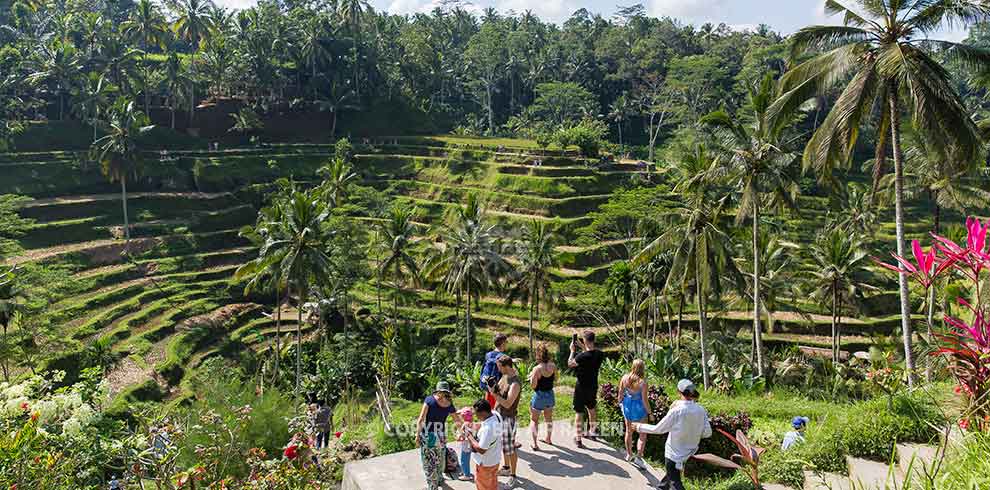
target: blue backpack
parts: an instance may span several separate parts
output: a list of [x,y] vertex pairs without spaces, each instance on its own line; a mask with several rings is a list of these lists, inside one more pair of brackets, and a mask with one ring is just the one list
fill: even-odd
[[479,383],[479,387],[483,392],[487,392],[487,385],[485,381],[488,378],[494,378],[495,382],[499,380],[501,376],[497,366],[497,361],[504,353],[497,351],[491,351],[486,354],[484,363]]

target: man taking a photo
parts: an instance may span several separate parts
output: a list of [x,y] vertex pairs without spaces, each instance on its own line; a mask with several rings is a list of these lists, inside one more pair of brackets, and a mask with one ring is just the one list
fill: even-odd
[[573,370],[577,379],[574,393],[573,406],[575,413],[575,425],[576,433],[575,442],[577,447],[583,448],[582,437],[584,426],[584,416],[587,412],[589,433],[584,437],[592,438],[597,436],[597,399],[599,371],[604,360],[604,353],[597,349],[595,345],[595,335],[593,331],[588,330],[583,333],[583,351],[577,354],[578,340],[576,334],[570,345],[570,354],[567,366]]

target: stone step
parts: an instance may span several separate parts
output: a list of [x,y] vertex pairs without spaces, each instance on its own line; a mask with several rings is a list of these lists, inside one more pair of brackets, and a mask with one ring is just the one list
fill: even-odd
[[775,483],[761,483],[762,490],[794,490],[794,488],[783,485]]
[[855,484],[856,488],[860,488],[866,490],[881,490],[899,488],[903,480],[903,475],[900,471],[899,467],[884,463],[858,458],[847,456],[846,458],[849,475],[849,480]]
[[911,475],[913,481],[924,480],[929,475],[933,474],[937,462],[940,458],[941,448],[936,446],[919,444],[898,444],[896,447],[900,471],[904,476]]
[[830,472],[817,473],[812,471],[804,471],[804,485],[803,490],[853,490],[853,487],[848,477]]

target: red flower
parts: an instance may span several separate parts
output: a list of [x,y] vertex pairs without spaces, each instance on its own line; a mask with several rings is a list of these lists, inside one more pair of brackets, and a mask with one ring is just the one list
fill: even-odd
[[342,435],[343,433],[339,431],[334,433],[335,437],[335,438],[339,439]]
[[969,426],[969,424],[968,420],[964,419],[960,419],[959,424],[958,422],[959,427],[963,430],[968,430]]
[[35,412],[31,414],[30,418],[31,422],[35,422],[39,419],[40,415],[38,412]]
[[289,444],[285,449],[283,453],[285,457],[291,460],[298,457],[297,444]]
[[20,403],[20,409],[25,412],[29,411],[30,409],[29,403],[27,401]]

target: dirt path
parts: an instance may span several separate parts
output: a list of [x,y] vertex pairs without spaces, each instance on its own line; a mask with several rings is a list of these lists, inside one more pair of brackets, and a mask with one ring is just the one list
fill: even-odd
[[[121,196],[118,194],[93,194],[89,195],[81,195],[63,196],[50,198],[36,199],[27,202],[21,207],[30,208],[52,205],[73,204],[79,204],[93,202],[115,200],[119,200]],[[193,192],[140,192],[136,193],[128,193],[128,199],[151,197],[174,198],[205,199],[212,199],[225,196],[231,194],[227,192],[211,193]]]

